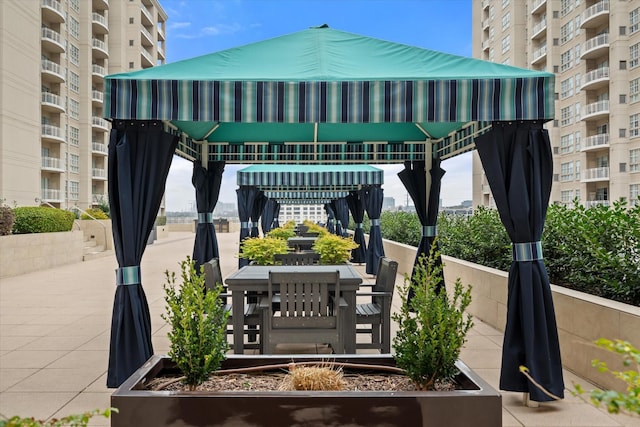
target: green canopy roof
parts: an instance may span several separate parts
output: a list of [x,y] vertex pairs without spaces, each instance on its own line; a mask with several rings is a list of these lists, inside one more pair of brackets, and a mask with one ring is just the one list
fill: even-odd
[[[516,120],[550,120],[554,114],[554,74],[518,68],[434,51],[353,34],[321,26],[255,43],[143,70],[106,76],[105,117],[113,119],[165,120],[182,138],[178,152],[189,159],[208,155],[209,160],[224,160],[231,163],[314,163],[320,161],[339,163],[385,163],[424,158],[434,142],[438,157],[446,157],[471,149],[472,137],[486,130],[486,122]],[[206,151],[199,142],[208,141]]]

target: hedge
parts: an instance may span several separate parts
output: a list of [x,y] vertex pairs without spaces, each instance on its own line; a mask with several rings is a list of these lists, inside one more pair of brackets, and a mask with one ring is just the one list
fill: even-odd
[[15,219],[13,229],[14,234],[40,233],[69,231],[72,229],[75,216],[74,212],[46,207],[17,207],[14,209]]

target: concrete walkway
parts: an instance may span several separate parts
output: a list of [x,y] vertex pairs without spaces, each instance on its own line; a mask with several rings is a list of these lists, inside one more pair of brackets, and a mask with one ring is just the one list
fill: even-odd
[[[116,258],[112,255],[88,261],[0,280],[0,414],[6,416],[19,415],[45,419],[110,407],[111,389],[105,388],[111,314],[115,289]],[[640,426],[640,417],[607,414],[567,392],[564,401],[541,405],[537,409],[522,406],[522,393],[503,392],[503,426],[567,426],[596,427]],[[159,316],[165,311],[163,286],[166,270],[179,272],[179,263],[192,253],[194,233],[171,233],[168,239],[158,240],[146,249],[142,264],[143,285],[147,296],[152,318],[154,352],[162,355],[168,353],[167,327]],[[493,386],[498,388],[502,333],[477,320],[461,356],[462,360]],[[225,277],[237,269],[237,249],[238,233],[219,233],[222,272]],[[564,379],[569,388],[573,382],[582,383],[588,390],[593,386],[565,370]],[[95,418],[90,426],[109,426],[109,419]],[[367,282],[375,279],[364,274],[364,266],[358,266]],[[393,305],[397,308],[399,301],[396,297]]]

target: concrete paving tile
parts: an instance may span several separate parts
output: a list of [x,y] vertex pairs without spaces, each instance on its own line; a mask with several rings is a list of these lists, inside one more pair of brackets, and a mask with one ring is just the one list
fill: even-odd
[[501,358],[497,355],[495,350],[479,349],[471,349],[463,348],[460,354],[460,359],[464,361],[470,368],[475,369],[489,368],[490,369],[499,369],[501,365]]
[[[100,393],[94,392],[85,392],[78,395],[72,400],[53,415],[54,418],[59,418],[74,414],[81,414],[87,412],[91,412],[97,409],[101,411],[111,407],[110,400],[111,392],[104,392]],[[91,418],[90,426],[110,426],[110,419],[100,415],[96,415]]]
[[95,337],[91,338],[84,344],[77,348],[78,351],[96,350],[109,351],[110,337],[110,331],[101,334]]
[[495,342],[491,340],[486,336],[478,334],[479,335],[468,336],[463,348],[473,350],[487,350],[500,351],[500,347]]
[[38,370],[34,368],[5,369],[1,368],[0,371],[0,392],[5,391],[14,385],[28,377]]
[[90,369],[85,368],[79,369],[41,369],[29,377],[9,388],[9,392],[38,392],[42,391],[55,392],[73,392],[80,393],[90,385],[106,371],[107,367],[106,365],[100,368]]
[[4,352],[13,351],[21,348],[39,338],[35,336],[7,336],[1,335],[0,344],[0,349]]
[[96,350],[92,351],[73,351],[61,357],[49,365],[47,368],[58,369],[78,369],[100,367],[106,368],[108,365],[108,353],[104,351]]
[[45,324],[33,325],[19,324],[21,325],[3,325],[0,328],[0,336],[5,337],[25,336],[40,337],[45,336],[51,333],[60,327],[59,325],[49,325]]
[[502,427],[523,427],[524,425],[513,416],[513,415],[503,408],[502,413]]
[[74,350],[87,342],[87,337],[58,337],[44,336],[36,339],[21,347],[21,350]]
[[31,351],[18,350],[5,354],[0,359],[0,367],[7,369],[8,368],[44,368],[56,360],[68,353],[67,351],[49,351],[35,350]]
[[98,378],[84,390],[87,392],[102,393],[108,392],[112,392],[116,389],[107,388],[107,374],[106,372]]
[[78,393],[72,393],[40,392],[36,393],[28,392],[4,392],[0,401],[0,413],[8,417],[16,416],[25,417],[33,417],[37,420],[46,420],[75,397]]
[[71,324],[83,318],[84,316],[76,314],[62,314],[58,313],[54,315],[48,315],[32,316],[30,320],[23,322],[26,324],[31,324],[40,325],[44,324],[51,325],[66,325]]
[[3,310],[3,314],[0,317],[0,325],[18,325],[28,323],[33,318],[27,315],[15,313],[13,314],[9,314]]

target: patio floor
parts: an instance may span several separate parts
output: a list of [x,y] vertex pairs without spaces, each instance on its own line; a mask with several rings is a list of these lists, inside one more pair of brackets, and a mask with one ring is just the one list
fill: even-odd
[[[109,407],[112,390],[106,387],[106,373],[108,358],[110,322],[114,294],[116,261],[113,254],[101,258],[0,280],[0,414],[5,416],[20,415],[44,419]],[[503,426],[576,426],[589,427],[640,426],[640,417],[609,414],[573,396],[567,391],[564,401],[542,404],[537,409],[523,406],[521,393],[503,392]],[[173,232],[167,239],[158,240],[146,249],[142,264],[143,283],[151,311],[155,354],[165,354],[168,350],[167,327],[160,316],[165,310],[163,287],[165,270],[179,271],[179,262],[192,253],[194,234]],[[462,360],[494,387],[498,388],[502,334],[477,319],[461,355]],[[224,278],[237,269],[238,232],[218,234],[222,271]],[[567,386],[577,381],[589,390],[592,385],[565,370],[564,379]],[[95,417],[90,426],[109,426],[109,420]],[[357,266],[366,281],[375,280],[364,273],[363,266]],[[394,298],[394,307],[398,307],[399,299]]]

